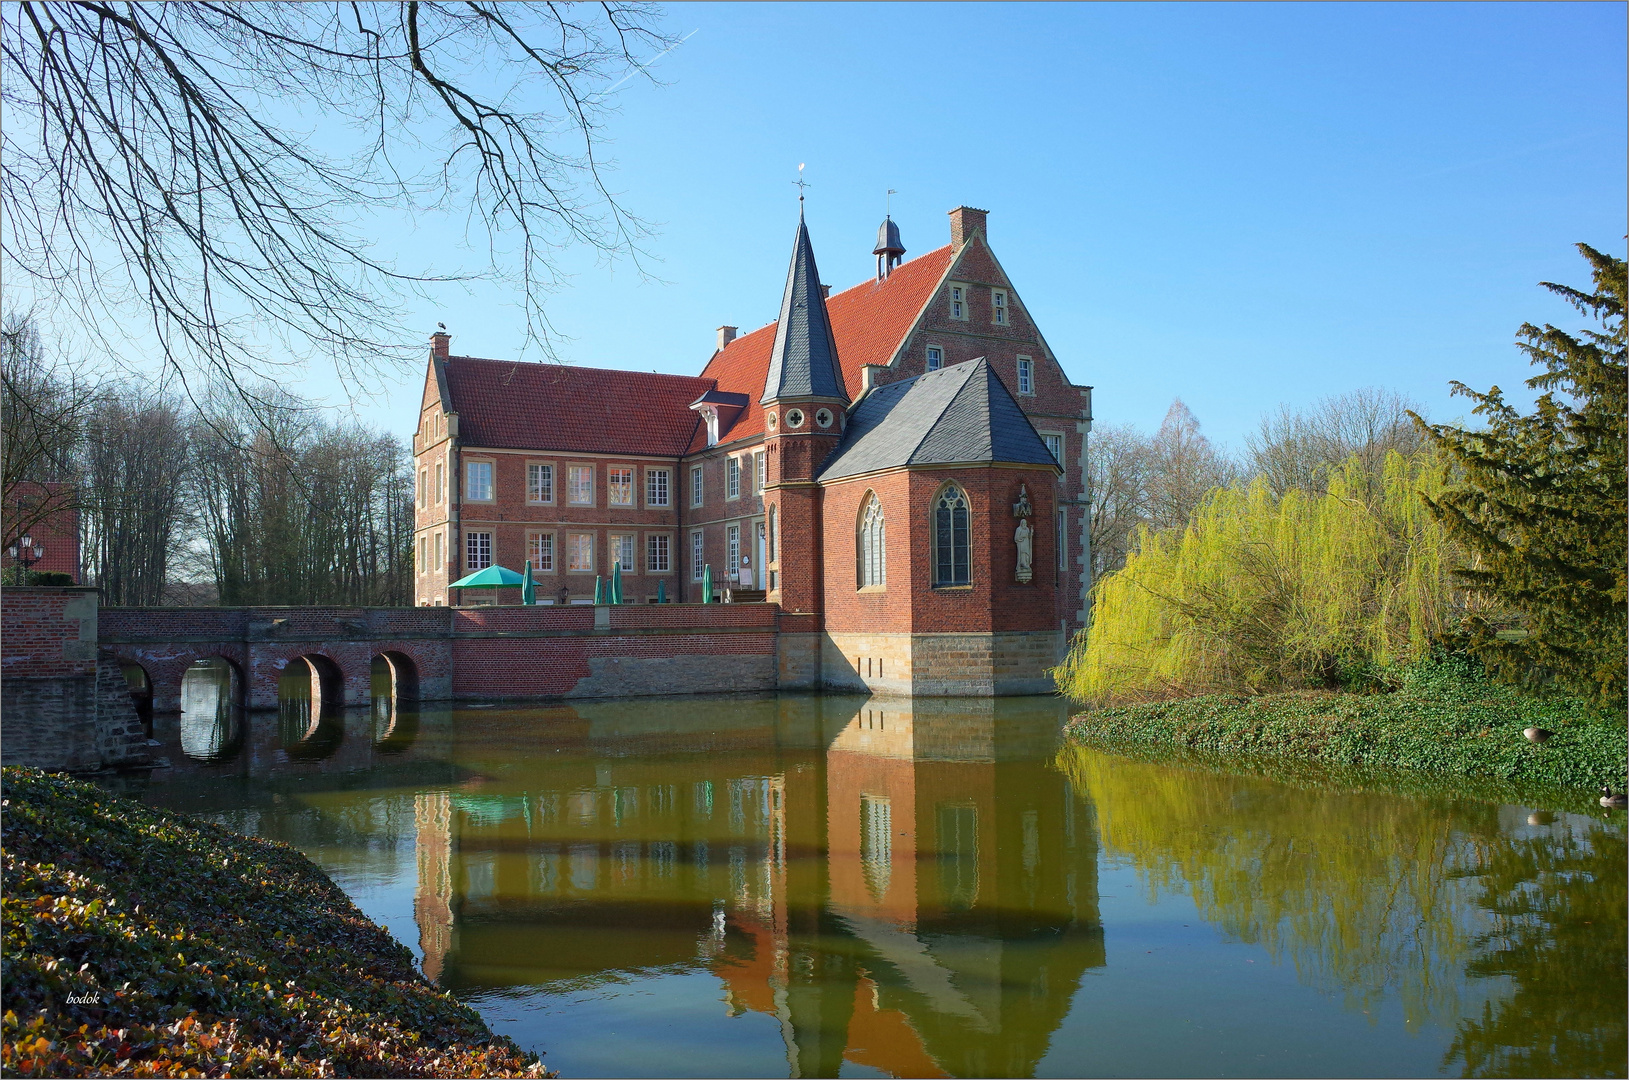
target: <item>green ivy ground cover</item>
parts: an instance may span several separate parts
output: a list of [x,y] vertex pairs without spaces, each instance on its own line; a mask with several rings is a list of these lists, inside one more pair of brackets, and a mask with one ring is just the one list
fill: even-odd
[[[1080,743],[1124,750],[1169,747],[1222,759],[1306,762],[1337,770],[1373,774],[1398,771],[1475,783],[1495,783],[1503,789],[1562,792],[1592,797],[1603,783],[1623,790],[1629,746],[1624,715],[1572,698],[1531,698],[1478,676],[1463,662],[1452,660],[1418,665],[1400,673],[1400,687],[1389,693],[1289,692],[1255,697],[1216,695],[1096,709],[1073,718],[1067,731]],[[1522,734],[1531,725],[1553,732],[1546,742],[1534,744]]]
[[323,872],[294,849],[113,796],[91,784],[14,766],[4,768],[0,823],[3,828],[3,1036],[0,1065],[11,1076],[547,1076],[544,1067],[505,1038],[492,1035],[477,1013],[439,990],[414,971],[411,952],[364,916]]

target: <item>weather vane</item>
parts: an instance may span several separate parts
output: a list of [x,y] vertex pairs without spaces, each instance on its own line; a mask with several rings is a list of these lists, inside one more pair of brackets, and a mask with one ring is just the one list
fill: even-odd
[[887,196],[885,200],[885,216],[891,217],[891,195],[897,193],[897,189],[887,189]]
[[804,200],[804,193],[803,189],[810,185],[803,178],[803,171],[805,167],[805,163],[800,163],[798,167],[798,179],[793,183],[800,189],[799,200],[801,204]]

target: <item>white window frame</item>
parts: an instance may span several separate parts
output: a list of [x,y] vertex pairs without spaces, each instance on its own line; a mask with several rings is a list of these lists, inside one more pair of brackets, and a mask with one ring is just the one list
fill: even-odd
[[992,289],[992,325],[1006,326],[1010,324],[1008,312],[1008,294],[1007,290]]
[[[607,491],[607,506],[630,507],[635,505],[635,493],[636,471],[633,466],[614,465],[606,467]],[[625,499],[616,498],[618,485],[625,486]]]
[[534,573],[554,574],[555,570],[555,534],[551,531],[542,531],[532,530],[527,532],[527,548],[528,558],[532,561]]
[[740,498],[741,490],[740,480],[741,474],[740,459],[736,456],[732,455],[726,458],[726,500],[735,500]]
[[765,451],[759,450],[753,454],[754,469],[756,489],[755,493],[761,495],[767,480],[767,456]]
[[445,570],[445,545],[443,532],[439,530],[433,534],[434,564],[440,570]]
[[[1054,453],[1054,458],[1059,467],[1065,467],[1064,462],[1067,444],[1066,436],[1062,433],[1042,430],[1038,432],[1047,446],[1049,451]],[[1057,450],[1053,451],[1052,440],[1056,440]]]
[[950,319],[958,321],[969,321],[968,307],[969,291],[966,283],[952,282],[949,284],[950,312]]
[[1027,356],[1018,356],[1017,361],[1017,391],[1020,395],[1033,396],[1035,392],[1034,363],[1032,358]]
[[[493,533],[489,531],[466,530],[465,555],[465,573],[472,573],[495,565],[495,547]],[[484,558],[485,562],[476,562]]]
[[446,461],[437,461],[435,465],[435,504],[442,505],[446,489],[445,477],[446,473]]
[[728,579],[734,581],[734,575],[738,573],[740,567],[741,549],[741,528],[740,523],[733,523],[726,526],[725,534],[726,542],[726,573],[732,576]]
[[430,547],[428,535],[422,535],[418,538],[417,549],[417,559],[418,563],[417,572],[420,577],[429,571],[429,553]]
[[667,507],[671,505],[671,471],[665,468],[647,468],[645,473],[646,487],[646,506],[651,507]]
[[[596,470],[594,465],[571,464],[567,467],[567,505],[594,507],[595,501]],[[583,473],[587,473],[588,495],[586,499],[577,498],[578,485]]]
[[646,556],[646,572],[653,574],[665,574],[671,572],[671,536],[666,533],[648,533],[645,538]]
[[[462,501],[490,503],[496,501],[496,472],[495,461],[488,459],[465,460],[466,472],[466,483]],[[477,493],[482,490],[475,480],[478,470],[485,470],[487,483],[485,496]]]
[[[555,465],[551,462],[527,461],[527,502],[536,505],[549,505],[555,502]],[[543,478],[543,483],[539,484],[539,478]]]
[[703,581],[703,571],[705,560],[705,552],[704,531],[698,529],[691,532],[692,581]]
[[[576,530],[566,532],[567,546],[565,572],[569,574],[593,574],[595,570],[595,550],[597,537],[595,532]],[[579,567],[573,565],[579,550],[578,540],[587,537],[587,566]]]
[[[612,568],[620,561],[623,575],[637,574],[639,553],[638,533],[621,531],[607,533],[607,555],[608,563]],[[624,554],[630,558],[624,559]]]
[[704,469],[703,465],[698,464],[691,467],[690,471],[691,489],[691,507],[701,507],[704,503]]
[[944,351],[942,347],[937,345],[928,345],[926,349],[925,370],[930,372],[944,369]]
[[430,494],[430,475],[428,467],[423,467],[418,470],[419,488],[417,494],[417,504],[420,509],[426,508],[429,502]]

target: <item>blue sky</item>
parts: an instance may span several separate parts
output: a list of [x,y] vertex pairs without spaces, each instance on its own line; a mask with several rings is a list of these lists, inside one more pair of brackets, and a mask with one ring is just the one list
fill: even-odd
[[[887,188],[911,258],[947,242],[947,210],[964,203],[990,209],[990,241],[1073,381],[1094,385],[1097,420],[1153,428],[1180,395],[1213,437],[1235,447],[1264,411],[1367,385],[1402,390],[1445,419],[1467,411],[1447,381],[1517,389],[1530,370],[1510,341],[1522,320],[1577,324],[1570,310],[1535,287],[1541,279],[1587,284],[1575,240],[1623,254],[1629,158],[1624,4],[1367,5],[671,5],[666,25],[689,38],[655,66],[663,87],[630,81],[610,126],[615,185],[633,211],[659,224],[650,279],[579,253],[568,259],[571,281],[551,302],[567,363],[695,374],[707,359],[718,324],[755,328],[774,318],[796,221],[796,165],[807,162],[809,224],[825,280],[841,289],[866,278]],[[455,352],[509,358],[522,347],[521,315],[503,289],[447,290],[423,310],[423,332],[447,322]],[[411,370],[356,409],[364,419],[404,435],[412,428],[422,370]],[[303,390],[339,401],[337,386],[314,369]],[[421,251],[458,242],[426,228],[409,241]]]

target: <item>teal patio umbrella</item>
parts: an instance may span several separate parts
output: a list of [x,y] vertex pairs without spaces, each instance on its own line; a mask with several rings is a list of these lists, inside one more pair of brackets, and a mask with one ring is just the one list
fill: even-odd
[[712,573],[710,564],[705,564],[704,567],[702,587],[702,603],[712,603],[713,586],[712,579]]
[[529,558],[525,563],[521,588],[521,601],[523,605],[530,606],[536,604],[535,587],[532,572],[532,563]]
[[453,582],[448,588],[500,588],[521,586],[522,576],[513,570],[496,565],[492,565]]
[[620,561],[613,563],[610,585],[610,591],[609,604],[619,604],[623,603],[622,580],[622,569]]
[[598,606],[605,603],[604,586],[603,578],[596,574],[594,598],[594,605]]
[[668,603],[664,578],[658,580],[658,585],[657,604],[663,604]]

